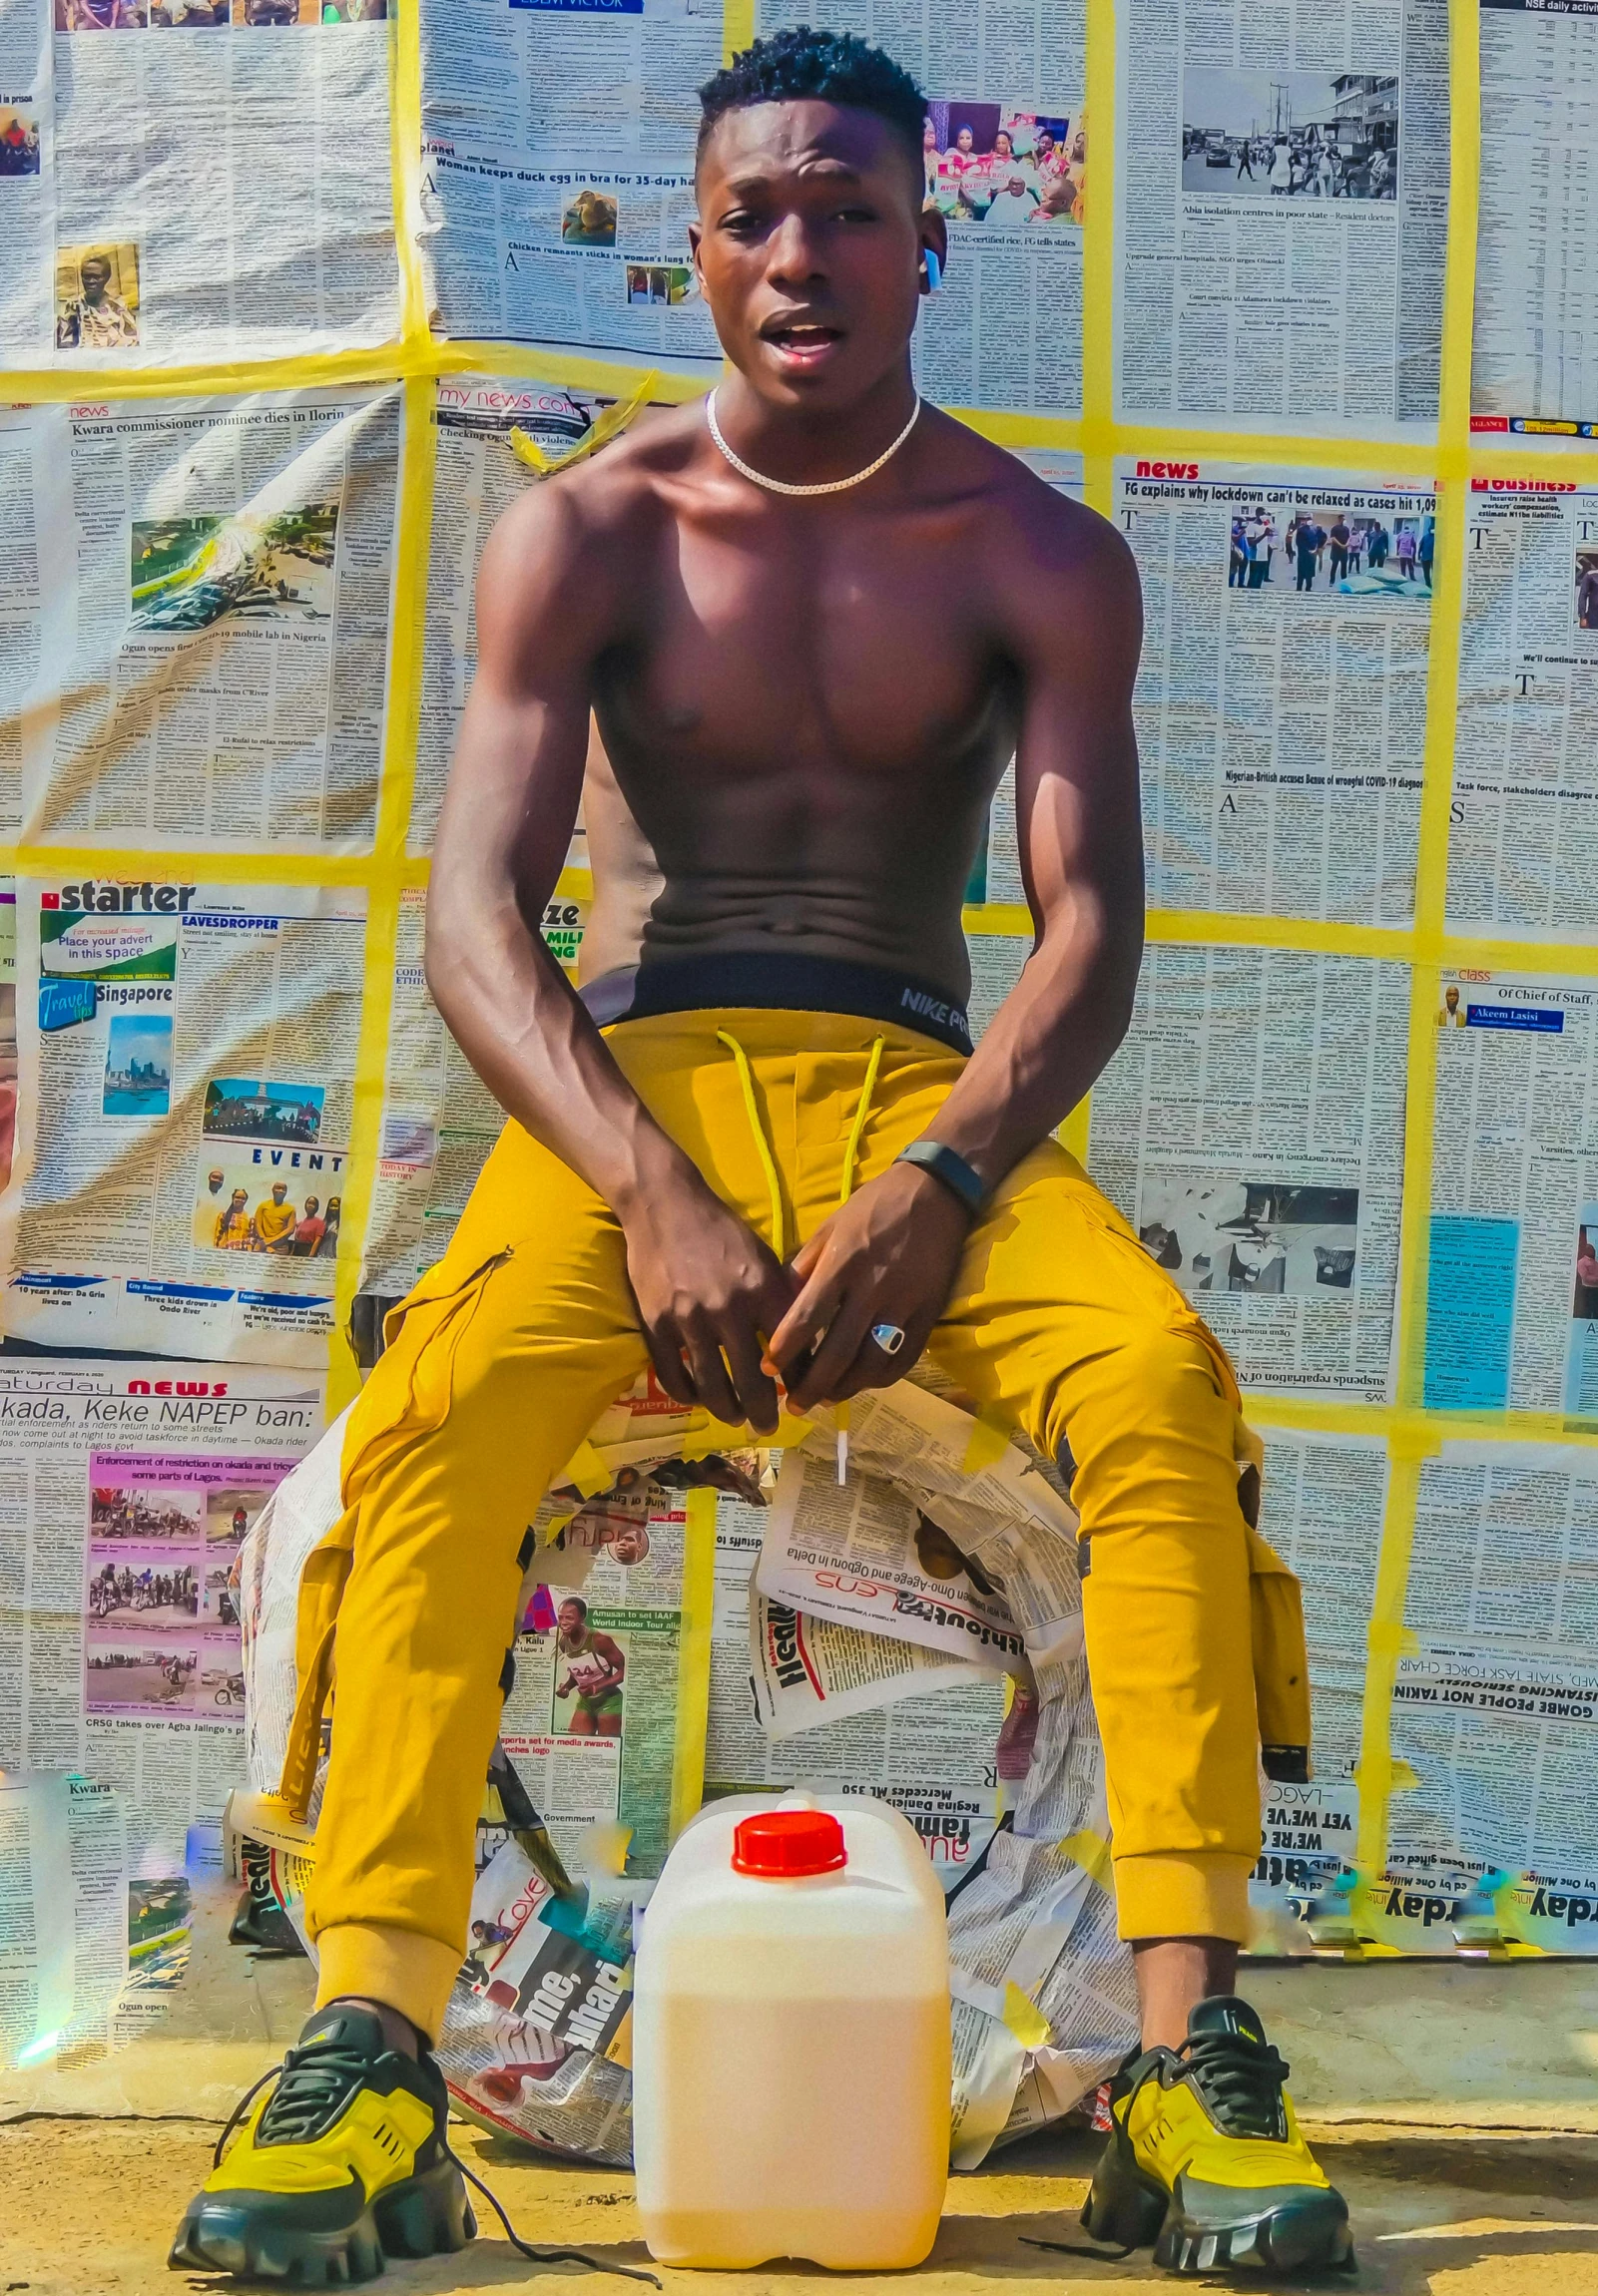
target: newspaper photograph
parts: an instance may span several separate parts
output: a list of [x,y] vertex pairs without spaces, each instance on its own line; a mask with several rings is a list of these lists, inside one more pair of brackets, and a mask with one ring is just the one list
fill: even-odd
[[581,1568],[535,1594],[521,1623],[513,1653],[515,1681],[503,1708],[500,1737],[561,1858],[576,1857],[594,1824],[615,1822],[629,1830],[628,1872],[645,1878],[659,1874],[669,1844],[674,1782],[678,1700],[684,1688],[684,1578],[688,1561],[685,1494],[650,1485],[646,1504],[620,1527],[602,1499],[579,1513],[563,1532],[559,1560],[579,1559]]
[[1438,1036],[1428,1260],[1424,1401],[1429,1408],[1564,1411],[1581,1418],[1598,1417],[1598,1162],[1591,1148],[1595,1127],[1594,1059],[1598,1030],[1598,989],[1591,982],[1445,970],[1435,1018]]
[[1593,324],[1595,277],[1588,184],[1598,92],[1598,19],[1582,0],[1479,0],[1480,163],[1471,379],[1472,430],[1512,432],[1523,438],[1586,441],[1598,434],[1598,339]]
[[854,32],[883,46],[924,87],[928,101],[923,140],[926,193],[948,220],[949,251],[939,292],[923,299],[913,345],[917,386],[929,399],[948,405],[1069,417],[1082,409],[1082,227],[1087,185],[1088,126],[1085,107],[1086,0],[1004,7],[982,0],[957,10],[867,7],[818,11],[806,0],[759,0],[756,29],[761,36],[801,24]]
[[1159,1265],[1168,1270],[1230,1353],[1243,1388],[1383,1402],[1389,1397],[1398,1255],[1409,991],[1408,968],[1386,961],[1247,948],[1152,944],[1146,949],[1131,1030],[1092,1093],[1088,1169]]
[[1481,936],[1548,941],[1598,939],[1598,488],[1553,480],[1484,478],[1472,478],[1468,509],[1448,867],[1447,920],[1450,931]]
[[708,311],[695,285],[686,227],[696,213],[693,180],[698,88],[722,62],[722,10],[706,0],[635,0],[627,8],[547,6],[543,0],[515,0],[509,12],[491,0],[424,0],[421,10],[423,135],[422,243],[433,331],[449,337],[582,345],[714,376],[721,354]]
[[[362,1259],[361,1290],[391,1299],[403,1297],[444,1252],[483,1164],[506,1123],[504,1111],[466,1061],[430,998],[423,972],[426,894],[413,888],[400,895],[379,1156]],[[576,974],[589,904],[557,897],[546,905],[542,936],[569,974]]]
[[[0,10],[0,140],[11,110],[19,159],[30,162],[18,220],[24,228],[0,257],[0,356],[6,365],[101,370],[301,355],[388,342],[398,331],[398,270],[392,202],[389,112],[390,30],[383,0],[5,0]],[[48,74],[28,62],[47,42],[53,53]]]
[[3,1321],[10,1335],[55,1346],[169,1347],[189,1355],[314,1367],[324,1363],[332,1309],[361,999],[366,897],[362,890],[27,878],[19,882],[19,1121],[12,1183],[0,1203],[0,1232],[9,1272]]
[[8,419],[24,455],[34,456],[33,500],[53,507],[38,645],[40,660],[23,714],[21,819],[26,837],[85,845],[353,852],[371,847],[382,754],[402,398],[398,388],[59,408]]
[[128,1870],[133,1878],[164,1880],[184,1875],[189,1828],[219,1824],[228,1791],[246,1777],[240,1610],[233,1577],[242,1541],[272,1489],[315,1441],[323,1423],[320,1379],[284,1371],[195,1362],[7,1358],[0,1372],[0,1422],[6,1427],[17,1586],[29,1590],[0,1608],[15,1662],[0,1677],[0,1768],[67,1770],[120,1791],[126,1804]]
[[1449,178],[1447,0],[1406,0],[1377,10],[1343,0],[1313,10],[1263,13],[1244,4],[1158,6],[1138,0],[1118,11],[1120,114],[1118,125],[1117,418],[1127,422],[1184,419],[1206,427],[1422,439],[1434,435],[1439,393],[1443,266]]
[[1143,776],[1148,897],[1151,905],[1401,927],[1411,922],[1424,743],[1435,526],[1434,494],[1326,474],[1189,465],[1183,478],[1145,457],[1118,466],[1116,519],[1140,566],[1146,629],[1134,706]]
[[[495,524],[536,479],[515,451],[515,435],[532,442],[552,463],[580,448],[600,417],[617,402],[612,397],[525,378],[465,374],[441,377],[436,387],[436,457],[417,755],[407,849],[414,856],[430,855],[464,703],[476,669],[475,581],[481,552]],[[567,865],[587,867],[587,845],[579,823]]]

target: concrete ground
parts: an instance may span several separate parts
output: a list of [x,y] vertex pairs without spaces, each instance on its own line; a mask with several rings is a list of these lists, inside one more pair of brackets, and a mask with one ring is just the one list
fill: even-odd
[[[1351,2203],[1358,2247],[1357,2289],[1389,2296],[1598,2296],[1598,1966],[1532,1962],[1504,1965],[1384,1963],[1260,1967],[1244,1986],[1294,2069],[1292,2087],[1325,2167]],[[159,2032],[116,2057],[86,2066],[0,2075],[0,2296],[144,2296],[233,2286],[209,2275],[170,2276],[164,2256],[180,2211],[204,2175],[218,2126],[241,2090],[292,2040],[308,1999],[304,1964],[257,1962],[223,1941],[229,1893],[212,1892],[203,1905],[192,1972]],[[918,2296],[980,2296],[983,2290],[1171,2289],[1145,2258],[1118,2265],[1026,2248],[1022,2237],[1079,2241],[1075,2219],[1100,2140],[1048,2132],[999,2154],[980,2172],[952,2180],[934,2255],[912,2276]],[[496,2188],[526,2239],[582,2247],[597,2260],[647,2265],[627,2174],[545,2162],[464,2126],[459,2149]],[[394,2296],[449,2296],[548,2276],[582,2280],[577,2266],[537,2267],[519,2258],[493,2227],[463,2256],[389,2268]],[[817,2271],[790,2265],[718,2280],[723,2296],[758,2296]],[[698,2275],[665,2271],[668,2296],[706,2287]]]

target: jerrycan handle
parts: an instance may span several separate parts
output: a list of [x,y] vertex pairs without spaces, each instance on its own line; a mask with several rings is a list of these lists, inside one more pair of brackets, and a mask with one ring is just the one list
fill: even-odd
[[783,1808],[754,1814],[736,1826],[731,1864],[736,1872],[762,1879],[801,1878],[840,1870],[847,1862],[842,1826],[831,1813],[816,1809]]

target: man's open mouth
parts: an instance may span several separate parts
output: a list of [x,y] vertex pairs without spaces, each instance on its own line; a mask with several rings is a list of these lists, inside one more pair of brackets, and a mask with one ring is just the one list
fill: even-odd
[[775,322],[762,329],[764,337],[787,356],[797,358],[817,358],[843,339],[843,330],[827,323],[795,320]]

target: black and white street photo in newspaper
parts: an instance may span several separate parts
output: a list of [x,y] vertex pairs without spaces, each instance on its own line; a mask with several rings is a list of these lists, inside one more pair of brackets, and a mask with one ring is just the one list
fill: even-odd
[[1185,196],[1267,199],[1307,198],[1391,201],[1396,198],[1398,166],[1398,74],[1228,69],[1189,65],[1184,75],[1182,181]]

